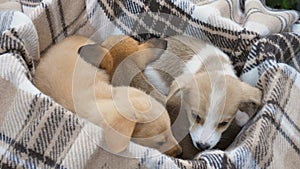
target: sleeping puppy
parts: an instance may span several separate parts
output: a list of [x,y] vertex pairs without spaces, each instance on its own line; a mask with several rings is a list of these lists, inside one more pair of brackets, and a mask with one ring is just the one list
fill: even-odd
[[[248,119],[247,115],[239,111],[236,116],[237,108],[245,105],[246,102],[253,102],[259,105],[261,94],[259,90],[240,81],[236,76],[229,60],[227,56],[218,49],[200,40],[180,36],[165,38],[168,42],[166,51],[158,53],[163,55],[153,56],[146,53],[150,51],[144,51],[142,55],[139,55],[141,59],[137,62],[131,59],[135,52],[141,54],[139,47],[140,44],[128,36],[122,35],[123,39],[118,38],[118,36],[111,36],[101,45],[108,49],[110,54],[107,54],[100,65],[101,68],[113,67],[114,73],[110,74],[112,77],[116,77],[112,83],[116,85],[120,84],[129,85],[128,81],[130,81],[130,85],[141,89],[149,93],[160,93],[153,95],[157,100],[167,104],[165,105],[174,123],[180,110],[180,100],[172,98],[181,88],[184,92],[183,104],[182,106],[187,113],[190,133],[195,147],[202,149],[214,147],[220,139],[221,134],[228,128],[236,131],[226,131],[224,136],[232,136],[237,134],[238,128],[235,123],[229,125],[234,117],[240,117],[236,121],[241,127]],[[183,150],[183,156],[190,158],[190,154],[195,154],[195,151],[189,145],[189,138],[185,137],[180,144],[190,150]],[[223,149],[231,143],[227,139],[217,145]],[[86,61],[98,67],[100,62],[94,62],[92,58],[85,58]],[[128,76],[132,70],[140,73],[136,76]],[[175,135],[182,133],[181,129],[173,129]],[[115,60],[119,62],[105,62],[106,59]],[[211,132],[209,136],[199,129]],[[180,85],[172,81],[176,78]],[[126,52],[128,48],[132,48],[130,53]],[[164,97],[169,93],[168,100]],[[153,63],[149,64],[150,60],[155,60]],[[149,57],[148,59],[142,57],[143,55]],[[144,59],[145,63],[138,63]],[[152,45],[152,47],[161,48],[158,46]],[[225,98],[231,97],[234,98],[229,100]],[[159,41],[157,38],[151,42]],[[136,65],[148,65],[144,67]],[[127,42],[125,47],[123,41]],[[231,84],[236,84],[234,88]],[[207,130],[207,126],[212,127]],[[207,123],[211,121],[212,125]],[[145,69],[143,74],[142,69]],[[233,138],[228,139],[233,141]],[[163,96],[160,92],[165,94]],[[153,44],[159,44],[158,42]],[[175,102],[170,100],[176,100]]]
[[168,99],[174,96],[178,96],[177,92],[181,91],[183,112],[186,111],[190,123],[189,130],[194,146],[199,149],[212,149],[219,141],[223,132],[225,131],[236,116],[243,117],[237,120],[238,125],[243,125],[249,118],[246,114],[238,110],[240,105],[250,102],[260,105],[262,94],[260,90],[241,81],[236,75],[230,60],[227,55],[217,48],[199,39],[195,39],[190,37],[178,36],[165,38],[168,42],[168,48],[158,59],[148,65],[144,72],[149,81],[162,93],[168,95]]
[[108,52],[103,56],[95,54],[93,55],[82,55],[81,57],[86,61],[94,66],[105,70],[109,75],[112,86],[129,86],[137,88],[143,91],[152,96],[161,103],[164,104],[166,100],[166,96],[160,93],[148,80],[144,75],[142,71],[146,68],[147,65],[157,59],[163,53],[167,46],[167,42],[162,39],[152,39],[141,43],[126,35],[112,35],[105,40],[101,45],[103,48],[107,49]]
[[114,87],[109,84],[109,78],[105,71],[95,68],[83,60],[79,55],[89,55],[102,53],[104,57],[107,50],[84,37],[80,36],[72,36],[65,39],[52,47],[42,56],[40,61],[36,68],[35,77],[36,86],[44,93],[50,96],[57,102],[66,108],[84,118],[102,127],[105,141],[109,149],[115,153],[123,151],[127,146],[131,139],[137,143],[142,145],[151,147],[172,156],[175,156],[181,153],[181,149],[178,145],[170,130],[170,120],[167,112],[161,104],[145,93],[137,89],[130,87]]

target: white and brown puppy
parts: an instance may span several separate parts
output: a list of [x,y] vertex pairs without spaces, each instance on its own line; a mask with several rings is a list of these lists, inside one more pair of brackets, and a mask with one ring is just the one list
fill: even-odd
[[167,112],[161,104],[145,93],[137,89],[130,87],[114,87],[109,84],[109,78],[105,71],[92,66],[79,57],[78,51],[80,55],[89,55],[102,53],[103,57],[107,51],[105,49],[84,37],[80,36],[73,36],[65,39],[52,47],[42,56],[35,73],[35,79],[36,85],[41,91],[50,96],[57,102],[71,111],[103,128],[104,138],[108,147],[114,152],[121,152],[126,148],[131,139],[137,143],[154,148],[169,155],[175,156],[181,153],[181,149],[178,145],[170,130],[170,120]]
[[223,132],[227,129],[229,125],[238,113],[239,118],[237,122],[242,125],[246,122],[248,117],[238,110],[239,106],[244,103],[251,102],[260,105],[262,95],[260,90],[241,81],[236,75],[230,60],[227,55],[217,48],[202,40],[181,36],[167,37],[168,45],[166,52],[162,54],[159,58],[147,66],[144,72],[146,76],[158,90],[170,98],[180,91],[182,95],[183,110],[187,113],[190,124],[189,130],[194,146],[200,149],[212,149],[219,141]]

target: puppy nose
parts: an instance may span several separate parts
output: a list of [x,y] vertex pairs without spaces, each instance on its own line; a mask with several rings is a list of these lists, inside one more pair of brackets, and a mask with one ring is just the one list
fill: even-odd
[[204,144],[202,143],[196,142],[198,143],[196,143],[198,148],[200,148],[204,150],[209,148],[211,146],[209,144],[205,143]]

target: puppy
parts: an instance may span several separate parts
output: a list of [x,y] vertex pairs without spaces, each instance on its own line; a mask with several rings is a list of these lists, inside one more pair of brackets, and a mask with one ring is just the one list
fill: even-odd
[[252,102],[260,106],[262,94],[260,90],[245,83],[238,79],[228,56],[220,50],[202,40],[189,37],[179,36],[167,37],[168,45],[166,52],[162,54],[159,58],[147,66],[144,73],[151,83],[162,93],[168,95],[167,98],[169,99],[181,91],[182,101],[182,108],[187,114],[190,123],[189,130],[194,146],[199,149],[212,149],[219,141],[222,134],[228,127],[238,113],[239,117],[245,117],[238,120],[238,124],[243,125],[249,117],[241,116],[242,112],[238,110],[239,106],[245,103]]
[[[180,99],[172,97],[180,89],[185,89],[193,78],[193,74],[198,76],[194,80],[201,79],[201,75],[206,78],[211,76],[216,78],[205,80],[208,82],[204,86],[208,87],[217,84],[222,88],[216,86],[209,89],[203,88],[202,97],[205,101],[201,101],[203,107],[218,107],[215,105],[210,105],[210,93],[214,93],[215,95],[222,94],[212,90],[217,87],[219,91],[225,93],[223,98],[216,98],[220,104],[219,117],[221,117],[222,110],[229,116],[225,119],[219,119],[224,127],[216,129],[217,136],[212,136],[214,141],[211,146],[212,148],[220,139],[220,135],[225,129],[230,128],[224,133],[224,137],[231,137],[219,142],[218,147],[224,149],[228,146],[240,129],[235,123],[230,124],[238,106],[245,106],[244,102],[253,101],[257,103],[259,102],[261,94],[259,90],[248,85],[238,80],[234,72],[228,57],[222,52],[216,48],[210,45],[206,46],[206,43],[200,40],[195,40],[183,37],[172,37],[166,38],[168,47],[162,56],[152,56],[146,53],[150,51],[144,51],[143,55],[139,55],[145,62],[144,64],[138,63],[127,58],[134,58],[134,52],[142,54],[138,47],[140,44],[128,36],[121,35],[123,38],[116,36],[109,37],[102,45],[108,49],[110,54],[107,54],[100,65],[101,68],[113,67],[114,73],[110,75],[117,78],[112,83],[116,85],[120,84],[129,85],[128,81],[130,81],[130,85],[139,88],[151,94],[155,93],[153,96],[162,103],[166,103],[166,107],[170,115],[172,124],[176,120],[179,115],[180,107]],[[191,115],[191,111],[187,111],[190,131],[193,141],[188,137],[182,137],[182,133],[187,133],[185,118],[181,115],[180,123],[181,127],[173,127],[175,137],[180,141],[180,145],[184,147],[182,158],[190,158],[198,152],[189,144],[194,144],[196,147],[202,149],[211,147],[204,147],[205,143],[197,143],[197,140],[206,139],[197,137],[199,135],[204,135],[198,130],[208,125],[202,120],[201,124],[195,123],[195,118],[199,120],[200,116],[196,114]],[[186,90],[185,104],[181,107],[185,107],[185,112],[190,105],[195,105],[193,110],[197,110],[197,105],[200,99],[188,99],[187,93],[194,93]],[[246,96],[247,92],[241,95],[245,98],[238,97],[241,88],[250,89],[249,92],[254,91],[253,96]],[[226,104],[227,107],[225,112],[225,105],[220,102],[230,95],[234,95],[232,102]],[[199,81],[199,85],[195,85],[189,90],[198,91],[204,82]],[[241,127],[247,120],[247,116],[236,121]],[[92,58],[84,58],[98,68],[100,62],[94,62]],[[225,88],[235,83],[242,85],[236,89]],[[179,77],[175,80],[180,81],[182,88],[175,83],[171,86],[174,77]],[[155,58],[160,58],[146,67],[137,66],[138,65],[148,65],[150,60],[155,60]],[[133,77],[128,75],[133,70],[139,74]],[[185,65],[190,65],[193,72],[183,72],[189,70]],[[116,62],[105,62],[104,60],[109,58],[111,60],[119,60]],[[168,101],[165,96],[168,92],[171,85]],[[242,117],[246,115],[240,112],[236,114]],[[124,46],[123,40],[126,39],[126,46]],[[154,47],[161,48],[154,45],[148,45]],[[141,57],[146,55],[149,59]],[[205,118],[207,114],[203,114],[202,117]],[[153,42],[160,40],[156,39],[151,41]],[[217,121],[208,119],[205,121]],[[193,46],[196,50],[192,51]],[[130,49],[131,53],[126,52]],[[165,95],[160,94],[162,91]],[[197,49],[201,49],[201,51],[197,51]],[[150,42],[143,42],[146,44]],[[212,80],[219,79],[219,81]],[[197,52],[200,56],[196,55]],[[146,71],[142,72],[146,68]],[[145,75],[149,78],[148,80]]]
[[143,73],[143,71],[147,65],[157,59],[163,53],[167,46],[167,41],[160,39],[152,39],[141,43],[126,35],[112,35],[100,45],[104,48],[108,50],[104,57],[96,54],[92,55],[80,56],[89,63],[95,66],[105,70],[109,75],[112,85],[117,86],[131,86],[139,89],[143,91],[152,96],[161,103],[164,104],[166,100],[166,96],[160,93],[148,80]]
[[137,143],[142,145],[151,147],[172,156],[175,156],[181,153],[181,149],[178,145],[170,130],[170,120],[167,112],[161,104],[145,93],[137,89],[130,87],[114,87],[109,84],[109,78],[105,71],[96,68],[83,60],[79,55],[106,54],[107,50],[84,37],[80,36],[72,36],[65,39],[52,47],[42,56],[35,73],[35,82],[37,87],[44,93],[50,96],[57,102],[66,108],[84,118],[102,127],[105,141],[109,149],[115,153],[123,151],[127,146],[131,139]]

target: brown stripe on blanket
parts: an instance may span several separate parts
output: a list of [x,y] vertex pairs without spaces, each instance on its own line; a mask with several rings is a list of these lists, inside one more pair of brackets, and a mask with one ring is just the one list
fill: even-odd
[[263,98],[264,102],[275,101],[276,101],[279,106],[283,109],[285,109],[287,103],[288,103],[291,92],[291,88],[295,83],[296,74],[290,71],[284,67],[279,66],[277,65],[273,65],[275,66],[269,68],[266,72],[262,74],[263,78],[260,79],[259,86],[260,86],[264,89],[264,93]]
[[[26,160],[30,161],[30,165],[39,166],[45,166],[53,168],[63,168],[62,163],[81,130],[81,126],[76,116],[54,103],[51,99],[39,94],[30,102],[30,109],[27,111],[26,116],[23,122],[23,128],[19,132],[17,138],[10,138],[11,133],[7,132],[3,134],[0,132],[0,140],[4,140],[3,144],[7,144],[6,154],[14,157],[11,159],[6,156],[2,156],[0,159],[3,162],[1,167],[11,166],[15,167],[25,165],[22,163],[15,163],[14,160]],[[20,92],[19,95],[23,95]]]
[[1,102],[0,103],[1,110],[0,113],[0,124],[3,124],[3,122],[6,116],[10,109],[10,107],[12,104],[17,90],[13,84],[6,80],[2,78],[0,78],[0,97]]
[[[298,97],[299,97],[300,90],[300,86],[295,86],[295,85],[289,90],[291,90],[288,103],[286,104],[285,108],[287,112],[293,112],[291,111],[300,112],[300,101]],[[296,130],[299,135],[300,135],[300,117],[299,113],[290,113],[288,114],[284,114],[285,117],[289,122],[291,126],[290,128]],[[298,106],[295,106],[296,105]]]
[[[292,161],[292,158],[287,158],[283,160],[279,158],[284,157],[292,157],[297,156],[299,157],[300,153],[299,140],[294,137],[300,134],[299,125],[299,114],[295,113],[295,105],[299,105],[299,86],[294,84],[298,75],[297,71],[286,65],[279,65],[277,64],[272,67],[270,66],[262,76],[259,83],[264,90],[264,99],[265,105],[251,123],[254,124],[244,131],[240,138],[241,138],[245,135],[249,136],[248,140],[251,140],[247,146],[252,153],[256,151],[260,153],[254,154],[254,157],[257,165],[264,168],[276,162],[278,168],[291,168],[295,167]],[[282,153],[289,153],[285,155]]]
[[[86,5],[84,1],[76,1],[76,3],[69,3],[69,0],[64,0],[60,3],[55,3],[49,4],[51,3],[42,2],[40,6],[39,5],[40,10],[36,10],[35,13],[38,17],[34,18],[33,22],[36,28],[39,38],[40,51],[43,53],[47,50],[54,44],[58,42],[65,37],[70,35],[77,34],[83,34],[88,37],[92,35],[96,30],[97,28],[93,27],[92,23],[97,21],[90,19],[96,15],[95,10],[100,13],[98,4],[93,7],[89,7],[92,9],[87,9]],[[89,10],[94,11],[87,14],[87,11],[91,11]],[[95,17],[100,20],[99,17]]]
[[0,11],[7,10],[15,10],[20,11],[22,10],[21,7],[20,3],[18,2],[7,0],[0,0]]

